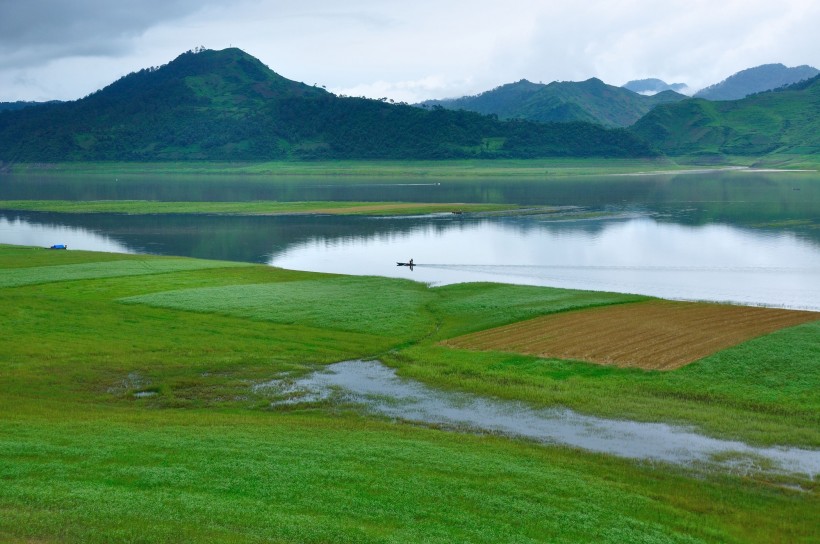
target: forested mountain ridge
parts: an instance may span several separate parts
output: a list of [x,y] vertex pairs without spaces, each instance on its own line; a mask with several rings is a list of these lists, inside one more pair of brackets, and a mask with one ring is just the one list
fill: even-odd
[[684,100],[685,96],[673,91],[664,91],[651,96],[644,96],[627,89],[608,85],[595,77],[581,82],[553,82],[549,84],[534,83],[524,80],[504,85],[477,95],[445,100],[432,100],[421,103],[421,107],[440,106],[454,110],[465,110],[497,115],[500,119],[521,119],[540,122],[560,122],[579,121],[595,123],[609,127],[627,127],[659,104]]
[[772,153],[788,153],[810,155],[820,154],[820,75],[810,79],[781,89],[760,93],[734,101],[709,101],[697,98],[655,108],[630,129],[669,155],[706,154],[743,155],[762,155]]
[[740,71],[720,82],[698,91],[694,96],[698,98],[703,98],[709,100],[736,100],[755,93],[768,91],[809,79],[813,78],[820,73],[816,68],[806,65],[791,67],[779,64],[766,64]]
[[472,112],[423,109],[371,99],[336,96],[318,87],[287,80],[244,51],[234,48],[219,51],[205,50],[188,51],[162,67],[144,69],[126,76],[99,91],[77,101],[37,106],[0,113],[0,160],[10,162],[121,160],[241,160],[401,158],[420,159],[485,157],[598,156],[624,157],[645,156],[656,154],[645,142],[626,130],[606,130],[590,123],[546,124],[521,121],[506,122]]

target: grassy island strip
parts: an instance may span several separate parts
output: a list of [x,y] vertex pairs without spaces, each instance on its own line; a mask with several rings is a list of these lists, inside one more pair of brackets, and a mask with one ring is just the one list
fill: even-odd
[[249,161],[245,162],[193,161],[131,162],[72,162],[50,163],[18,163],[4,165],[8,173],[99,174],[110,176],[157,174],[199,175],[210,174],[225,175],[278,176],[352,176],[429,177],[542,176],[548,173],[558,175],[572,175],[617,172],[633,172],[664,169],[674,170],[682,167],[667,159],[608,159],[563,158],[559,159],[479,160],[369,160],[301,161]]
[[0,163],[0,173],[39,175],[64,175],[103,176],[110,178],[163,175],[196,176],[208,175],[235,176],[246,178],[286,177],[305,178],[315,177],[414,178],[442,179],[515,177],[520,178],[569,177],[618,174],[673,173],[705,169],[749,168],[768,169],[819,169],[820,165],[817,155],[784,154],[767,156],[694,156],[623,159],[613,158],[571,158],[468,160],[345,160],[321,161],[202,161],[112,162]]
[[[629,304],[637,306],[654,299],[630,295],[479,283],[433,288],[411,281],[298,272],[257,265],[164,257],[66,251],[0,245],[0,504],[0,541],[7,542],[580,542],[809,542],[818,534],[816,482],[705,474],[495,436],[446,431],[366,416],[353,407],[321,401],[271,408],[271,397],[253,385],[287,373],[296,376],[337,360],[374,357],[432,386],[524,401],[536,406],[567,406],[589,414],[687,424],[707,434],[765,444],[820,447],[819,320],[779,330],[715,353],[679,369],[659,372],[491,351],[471,351],[441,344],[449,339],[550,314]],[[798,482],[802,491],[782,485]]]
[[0,200],[0,210],[31,211],[69,213],[113,213],[133,215],[158,214],[201,214],[241,216],[317,214],[352,215],[415,215],[443,213],[506,211],[519,208],[515,205],[497,204],[430,203],[378,202],[346,202],[336,201],[302,202],[259,201],[239,202],[170,202],[139,200],[105,200],[83,201],[47,200]]

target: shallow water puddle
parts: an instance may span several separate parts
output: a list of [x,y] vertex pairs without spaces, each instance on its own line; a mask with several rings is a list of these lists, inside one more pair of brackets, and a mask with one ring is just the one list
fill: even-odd
[[283,378],[255,386],[258,391],[265,390],[284,398],[273,405],[334,400],[359,404],[369,412],[403,420],[467,430],[497,433],[645,461],[659,461],[690,466],[702,465],[742,473],[801,474],[813,479],[820,471],[820,451],[785,447],[753,447],[742,442],[710,438],[683,428],[660,423],[648,423],[607,419],[583,415],[567,409],[534,409],[520,402],[482,398],[474,395],[437,390],[418,382],[398,377],[393,369],[374,361],[356,360],[330,365],[321,370],[295,380]]

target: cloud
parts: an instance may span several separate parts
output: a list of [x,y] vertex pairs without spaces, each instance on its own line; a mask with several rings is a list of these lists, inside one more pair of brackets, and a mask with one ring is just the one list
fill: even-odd
[[107,0],[0,0],[0,100],[74,98],[87,94],[131,71],[168,62],[184,51],[200,45],[215,49],[236,46],[257,57],[283,76],[310,84],[316,83],[345,94],[385,97],[411,102],[476,93],[522,78],[538,81],[600,79],[613,84],[650,76],[699,87],[714,83],[740,70],[767,62],[820,65],[820,39],[813,28],[820,19],[820,3],[815,0],[685,0],[584,0],[536,0],[406,1],[392,0],[145,0],[130,3]]
[[387,81],[381,80],[370,83],[357,85],[352,87],[338,87],[328,89],[337,95],[362,96],[380,98],[386,97],[398,102],[402,101],[412,103],[418,102],[418,96],[429,96],[456,97],[461,96],[460,90],[473,85],[471,81],[452,81],[440,75],[435,75],[416,80],[398,81]]
[[[693,87],[701,87],[717,82],[742,69],[770,62],[798,64],[820,62],[820,41],[813,29],[820,17],[820,3],[803,0],[783,0],[777,3],[745,0],[727,0],[717,3],[710,0],[672,0],[663,2],[587,0],[583,12],[563,3],[540,16],[541,30],[529,50],[551,49],[553,61],[549,64],[557,78],[578,79],[594,75],[612,84],[621,84],[630,79],[658,77],[667,81],[682,81]],[[562,29],[550,24],[550,20],[561,21]]]
[[139,36],[154,25],[190,14],[202,8],[204,2],[195,0],[145,0],[138,2],[113,2],[109,0],[76,0],[65,2],[50,0],[37,0],[15,1],[3,0],[0,4],[0,68],[31,68],[59,59],[82,56],[120,56],[133,50]]

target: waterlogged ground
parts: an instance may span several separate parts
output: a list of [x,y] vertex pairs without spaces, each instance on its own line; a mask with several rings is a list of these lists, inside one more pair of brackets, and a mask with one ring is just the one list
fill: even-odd
[[666,424],[625,421],[586,416],[567,409],[533,409],[520,402],[482,398],[474,395],[437,390],[418,382],[398,377],[393,369],[375,361],[356,360],[337,363],[295,380],[284,378],[256,385],[257,391],[265,391],[275,395],[274,405],[324,401],[349,402],[361,405],[369,412],[398,419],[473,431],[496,433],[578,448],[637,460],[715,469],[744,474],[786,474],[803,476],[814,480],[820,471],[820,451],[785,447],[754,447],[738,441],[723,440],[704,436],[687,429]]

